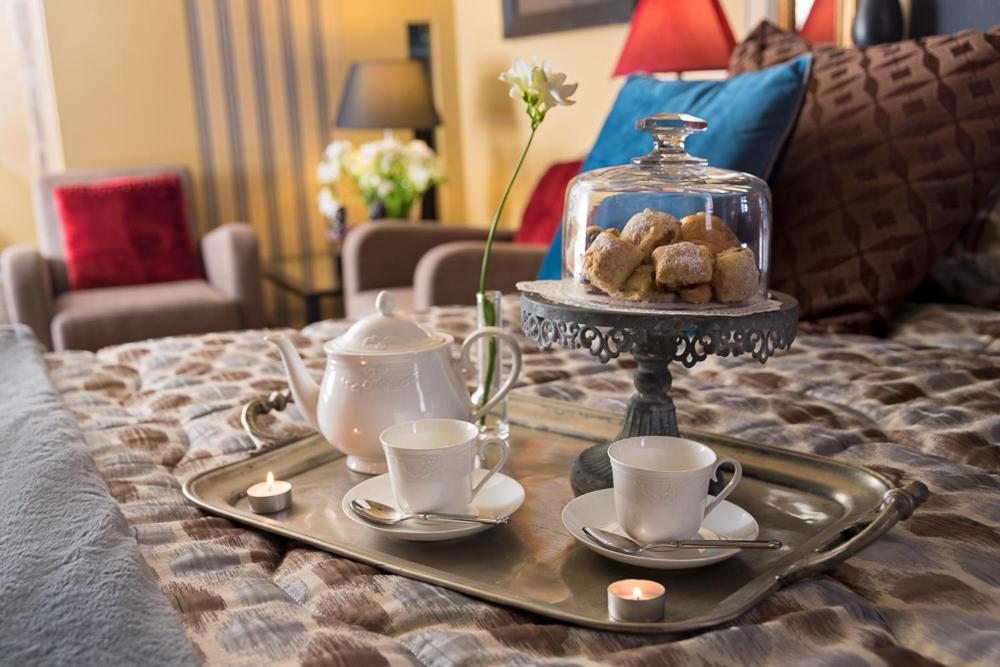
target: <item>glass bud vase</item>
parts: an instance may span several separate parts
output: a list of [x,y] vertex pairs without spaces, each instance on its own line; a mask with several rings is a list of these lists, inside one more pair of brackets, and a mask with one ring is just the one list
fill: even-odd
[[[475,404],[480,407],[496,394],[502,382],[504,363],[503,346],[499,345],[495,337],[483,337],[477,344],[476,356],[477,384],[473,397]],[[495,290],[477,294],[476,323],[478,328],[494,326],[503,327],[501,304],[501,292]],[[506,439],[509,435],[509,423],[507,413],[507,396],[478,421],[481,433]]]
[[368,211],[369,219],[373,221],[385,219],[388,217],[386,207],[384,203],[380,201],[374,201],[369,206]]

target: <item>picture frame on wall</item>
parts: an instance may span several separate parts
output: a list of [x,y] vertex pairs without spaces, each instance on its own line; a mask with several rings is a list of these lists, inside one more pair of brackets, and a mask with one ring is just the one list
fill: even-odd
[[635,0],[502,0],[504,38],[512,38],[619,23],[626,23],[630,20],[635,4]]

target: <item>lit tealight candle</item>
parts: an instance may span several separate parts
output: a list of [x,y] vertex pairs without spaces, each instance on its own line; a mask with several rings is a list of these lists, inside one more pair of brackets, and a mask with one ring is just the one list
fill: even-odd
[[607,587],[608,606],[609,612],[612,619],[625,622],[653,622],[661,620],[664,615],[665,589],[663,585],[649,580],[627,579],[614,582]]
[[272,472],[268,472],[266,481],[252,485],[247,492],[252,511],[259,514],[267,514],[279,512],[291,506],[291,499],[292,485],[288,482],[280,480],[275,480]]

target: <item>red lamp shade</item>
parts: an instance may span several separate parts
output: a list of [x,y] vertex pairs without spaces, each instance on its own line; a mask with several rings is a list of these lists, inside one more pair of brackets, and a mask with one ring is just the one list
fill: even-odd
[[836,41],[836,0],[815,0],[805,21],[800,31],[800,35],[812,43],[831,43]]
[[726,69],[735,40],[724,12],[718,0],[639,0],[632,17],[630,31],[613,76],[626,75],[635,72],[680,72],[693,70]]

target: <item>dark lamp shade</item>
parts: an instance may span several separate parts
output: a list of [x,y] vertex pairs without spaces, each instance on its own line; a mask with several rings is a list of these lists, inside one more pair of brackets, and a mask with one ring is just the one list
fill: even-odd
[[681,72],[693,70],[726,69],[735,40],[724,12],[718,0],[640,0],[633,14],[629,33],[613,76],[625,75],[637,72]]
[[368,128],[375,129],[398,128],[430,129],[439,124],[439,118],[435,110],[429,76],[425,64],[421,61],[400,59],[360,61],[352,63],[342,95],[335,125],[342,128]]

